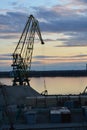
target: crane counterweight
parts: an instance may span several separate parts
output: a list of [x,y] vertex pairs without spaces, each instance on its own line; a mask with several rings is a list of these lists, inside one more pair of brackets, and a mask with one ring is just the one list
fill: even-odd
[[18,43],[13,54],[13,65],[12,63],[13,71],[14,78],[13,83],[13,85],[29,85],[29,79],[28,81],[29,71],[30,71],[32,58],[33,50],[35,35],[36,31],[38,35],[42,45],[43,43],[44,45],[44,42],[42,38],[40,30],[38,21],[35,19],[33,15],[30,15],[28,19],[24,29],[22,33]]

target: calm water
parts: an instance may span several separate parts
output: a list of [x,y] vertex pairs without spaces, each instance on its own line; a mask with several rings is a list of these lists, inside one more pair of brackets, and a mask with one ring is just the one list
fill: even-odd
[[[36,90],[41,93],[43,91],[44,91],[45,86],[46,86],[46,90],[47,88],[49,94],[77,94],[81,92],[83,92],[83,91],[87,85],[87,77],[55,77],[51,78],[45,77],[47,78],[31,78],[30,83],[31,87],[35,89]],[[1,82],[8,85],[12,85],[12,79],[8,78],[0,78],[0,82]],[[45,84],[44,82],[45,80]]]

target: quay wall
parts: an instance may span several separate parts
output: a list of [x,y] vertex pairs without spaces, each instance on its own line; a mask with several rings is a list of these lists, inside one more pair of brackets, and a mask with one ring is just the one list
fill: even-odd
[[26,105],[33,107],[60,107],[58,106],[62,107],[60,106],[73,107],[71,108],[77,107],[78,109],[78,107],[87,105],[87,95],[70,95],[72,96],[68,95],[53,95],[49,96],[51,95],[45,95],[47,96],[43,96],[31,97],[26,97],[24,102],[25,102]]
[[6,102],[9,106],[11,104],[15,104],[19,105],[23,104],[33,107],[52,107],[63,106],[74,107],[78,107],[82,105],[83,106],[87,105],[87,94],[70,95],[43,95],[39,94],[39,93],[29,86],[11,86],[1,85],[0,88],[0,106],[3,105],[5,105]]

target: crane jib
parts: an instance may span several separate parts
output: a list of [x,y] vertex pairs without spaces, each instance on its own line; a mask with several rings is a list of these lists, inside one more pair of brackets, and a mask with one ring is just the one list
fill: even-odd
[[32,56],[33,52],[33,48],[35,36],[35,33],[36,31],[41,42],[41,44],[44,44],[44,42],[42,38],[40,30],[38,21],[35,19],[33,15],[30,15],[27,21],[23,31],[20,38],[18,43],[13,54],[13,65],[12,63],[13,71],[13,76],[14,80],[13,81],[13,85],[29,85],[29,81],[28,76],[29,78],[29,73],[31,66]]

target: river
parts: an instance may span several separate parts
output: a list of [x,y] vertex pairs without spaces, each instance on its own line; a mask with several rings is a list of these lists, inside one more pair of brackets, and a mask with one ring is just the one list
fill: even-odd
[[[48,91],[48,94],[77,94],[82,93],[85,88],[87,85],[87,77],[50,77],[52,78],[48,77],[44,77],[46,78],[40,77],[42,78],[32,78],[30,79],[30,83],[31,87],[38,91],[40,93],[45,90],[45,87]],[[0,82],[7,85],[12,85],[12,79],[10,78],[0,78]]]

